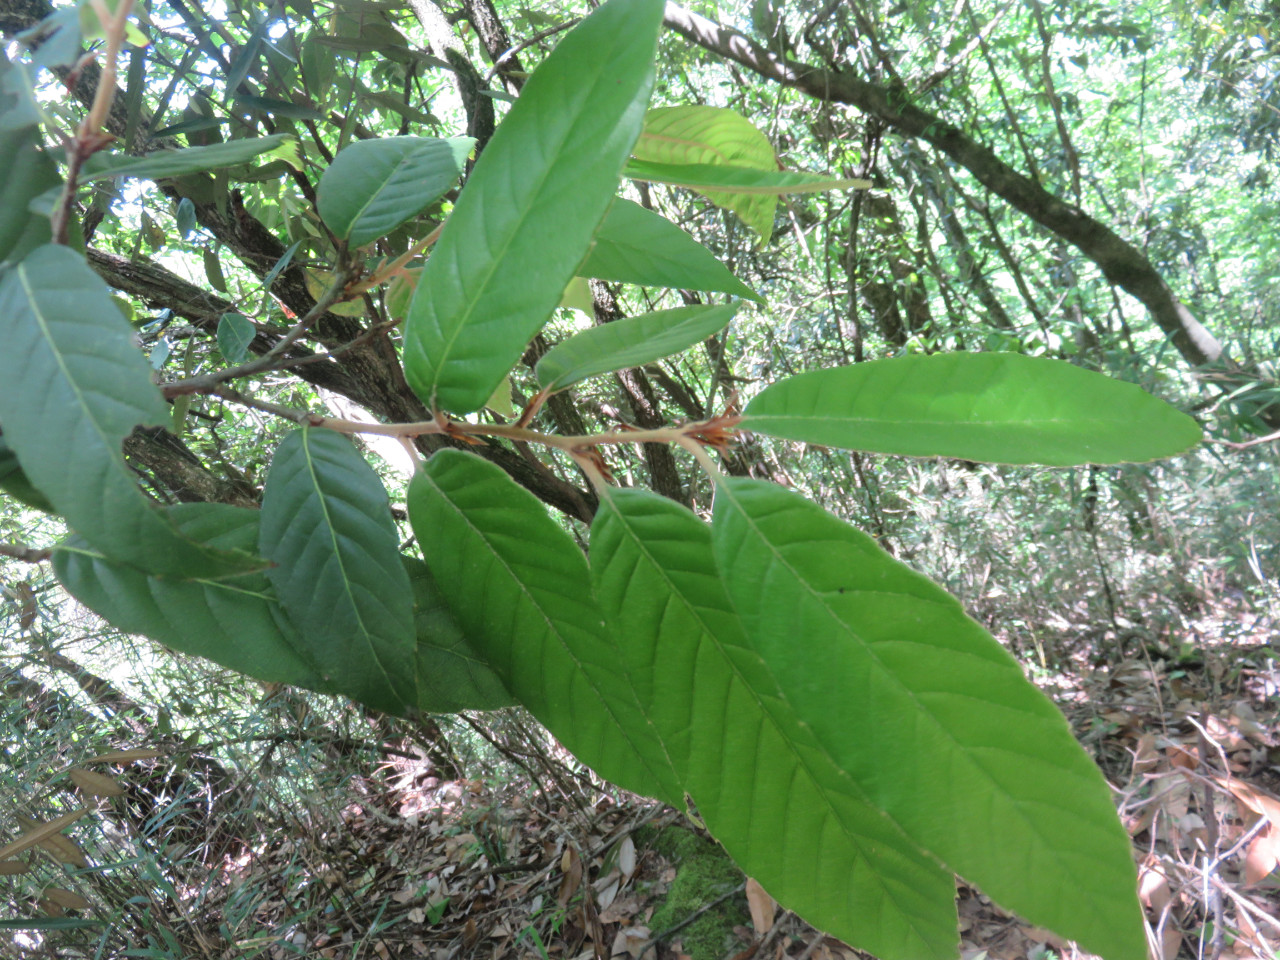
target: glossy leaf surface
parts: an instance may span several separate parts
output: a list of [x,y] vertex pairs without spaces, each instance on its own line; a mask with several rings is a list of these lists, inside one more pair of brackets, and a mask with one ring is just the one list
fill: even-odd
[[407,136],[399,136],[354,142],[339,152],[317,184],[317,205],[321,217],[339,239],[345,240],[353,247],[363,246],[383,237],[440,198],[457,180],[476,141],[472,138],[441,139]]
[[[129,565],[112,560],[74,536],[54,551],[53,567],[61,583],[76,599],[125,632],[146,636],[176,650],[201,657],[267,682],[282,682],[315,689],[328,689],[297,650],[301,641],[284,614],[265,575],[261,572],[218,580],[183,580],[151,576]],[[224,550],[254,550],[258,537],[259,512],[220,504],[184,504],[171,509],[179,530],[195,539]]]
[[[681,505],[653,493],[616,489],[603,498],[592,526],[590,559],[593,585],[610,626],[628,641],[620,646],[623,666],[646,713],[666,745],[686,788],[711,831],[740,865],[786,907],[820,921],[828,931],[887,960],[954,957],[958,949],[953,878],[895,827],[821,746],[777,686],[769,666],[752,647],[715,567],[709,527]],[[820,661],[819,650],[802,655],[811,665]]]
[[631,368],[679,353],[715,334],[726,326],[738,309],[738,303],[677,308],[621,319],[587,329],[560,343],[541,358],[535,369],[538,382],[545,390],[558,391],[589,377],[613,371]]
[[587,561],[570,536],[553,521],[542,504],[498,467],[471,454],[446,448],[433,456],[413,478],[408,495],[410,519],[430,570],[465,634],[514,695],[581,760],[618,785],[677,804],[683,796],[663,746],[641,711],[628,681],[618,673],[619,652],[590,593]]
[[743,429],[792,440],[859,450],[915,456],[946,456],[986,462],[1059,465],[1143,461],[1182,454],[1200,442],[1202,432],[1194,420],[1130,383],[1111,379],[1064,362],[1009,353],[956,353],[896,358],[804,373],[768,386],[744,410]]
[[220,576],[255,566],[252,555],[212,549],[184,538],[163,513],[150,504],[125,464],[120,445],[138,424],[167,424],[170,412],[150,378],[148,364],[133,344],[133,331],[117,309],[105,284],[80,256],[64,246],[42,245],[0,279],[0,421],[27,478],[86,540],[103,553],[146,570],[176,576]]
[[287,436],[274,455],[264,488],[259,545],[263,555],[275,565],[267,572],[285,610],[305,638],[307,655],[325,682],[340,686],[348,695],[378,709],[398,713],[416,702],[416,661],[413,601],[408,577],[398,551],[399,539],[381,480],[347,438],[330,430],[305,428]]
[[[777,160],[773,146],[763,132],[744,117],[731,109],[701,105],[651,108],[646,115],[644,129],[633,153],[636,161],[670,165],[728,166],[763,171],[777,171]],[[772,234],[777,198],[769,195],[753,196],[740,192],[706,191],[694,184],[682,184],[699,190],[712,202],[733,211],[767,243]]]
[[739,280],[708,250],[681,229],[663,217],[625,198],[616,198],[596,233],[592,247],[579,271],[581,276],[642,285],[681,289],[722,292],[760,302],[764,299]]
[[1142,960],[1147,951],[1129,841],[1115,814],[1108,786],[1053,704],[1026,680],[1018,663],[941,588],[888,556],[867,536],[797,494],[761,481],[725,477],[717,486],[712,538],[716,561],[754,650],[768,664],[781,692],[829,755],[885,814],[923,848],[1004,906],[1112,960]]
[[639,133],[654,77],[654,52],[663,10],[662,0],[609,0],[574,28],[537,69],[478,160],[419,281],[407,319],[404,355],[407,381],[424,402],[459,414],[482,407],[538,330],[551,315],[585,255],[592,237],[616,191],[619,172]]
[[463,710],[491,710],[513,705],[517,702],[487,663],[468,642],[425,563],[415,558],[402,557],[410,579],[414,601],[414,616],[417,644],[418,709],[434,713],[456,712]]

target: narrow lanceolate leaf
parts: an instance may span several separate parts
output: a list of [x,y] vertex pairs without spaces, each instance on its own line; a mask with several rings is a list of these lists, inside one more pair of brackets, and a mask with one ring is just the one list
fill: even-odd
[[471,644],[485,657],[507,688],[577,757],[617,785],[679,805],[683,794],[665,749],[641,711],[627,678],[619,673],[619,652],[588,589],[589,576],[585,557],[569,535],[555,523],[532,494],[515,484],[502,469],[469,453],[447,449],[435,454],[411,481],[408,498],[410,519],[432,574]]
[[132,341],[133,332],[115,305],[105,284],[76,253],[63,246],[45,245],[0,277],[0,416],[6,442],[17,456],[25,475],[77,532],[100,552],[148,571],[178,576],[218,576],[251,568],[256,562],[252,555],[215,550],[184,538],[162,512],[151,506],[124,462],[120,444],[138,424],[167,424],[170,412],[150,378],[148,365]]
[[342,150],[322,176],[317,187],[317,202],[320,216],[339,239],[345,240],[353,247],[364,246],[384,236],[440,198],[457,180],[476,141],[472,138],[441,139],[406,136],[399,136],[354,142]]
[[274,134],[256,138],[238,139],[171,150],[154,151],[139,158],[118,154],[96,156],[82,176],[80,182],[121,177],[130,177],[157,180],[247,164],[250,160],[280,161],[296,169],[301,169],[303,161],[298,140],[290,134]]
[[586,260],[578,270],[581,276],[613,281],[668,288],[722,292],[761,302],[765,300],[736,277],[712,253],[667,219],[629,200],[617,198],[606,215],[597,232]]
[[517,701],[507,690],[498,676],[467,640],[424,562],[411,557],[402,557],[410,579],[414,601],[414,618],[417,640],[417,659],[418,709],[433,713],[448,713],[466,710],[492,710],[514,705]]
[[1135,386],[1059,361],[1007,353],[955,353],[897,358],[804,373],[769,386],[746,406],[741,428],[787,439],[859,450],[915,456],[946,456],[986,462],[1059,465],[1145,461],[1184,453],[1200,441],[1202,432],[1194,420]]
[[[262,572],[221,579],[182,580],[150,576],[131,566],[110,559],[75,536],[59,546],[53,557],[54,571],[69,594],[124,632],[148,637],[175,650],[198,656],[264,681],[332,691],[297,651],[301,642],[275,598],[274,591]],[[256,549],[260,512],[220,504],[184,504],[172,509],[180,531],[224,549]]]
[[703,192],[720,189],[746,197],[773,198],[783,194],[822,192],[839,189],[863,189],[871,186],[870,181],[855,179],[838,179],[808,172],[765,170],[697,164],[684,165],[632,160],[623,169],[624,176],[634,180],[664,183],[691,188]]
[[78,179],[81,184],[114,177],[134,177],[154,180],[238,165],[264,154],[272,154],[297,165],[296,140],[287,134],[274,134],[258,138],[238,139],[223,143],[172,150],[156,151],[140,158],[121,154],[111,155],[97,155]]
[[631,368],[679,353],[715,334],[726,326],[738,309],[737,303],[718,305],[702,305],[654,312],[599,325],[574,335],[547,352],[537,364],[535,371],[539,383],[545,390],[558,391],[589,377],[613,371]]
[[[636,160],[664,165],[685,165],[726,166],[762,171],[777,171],[777,159],[773,148],[767,137],[747,119],[731,109],[699,105],[652,108],[645,117],[644,129],[633,152]],[[749,196],[740,191],[728,192],[704,191],[696,184],[680,184],[700,190],[713,203],[733,211],[766,242],[771,236],[776,205],[775,196]]]
[[7,496],[36,509],[46,512],[55,512],[52,504],[34,487],[26,476],[17,460],[16,456],[9,447],[2,434],[0,434],[0,495]]
[[[777,686],[768,666],[752,648],[716,570],[709,527],[677,503],[648,492],[621,489],[604,496],[592,526],[590,560],[593,586],[609,626],[627,642],[620,645],[620,666],[631,679],[639,702],[667,747],[685,787],[711,831],[743,869],[786,906],[823,929],[886,960],[918,960],[955,957],[958,945],[953,878],[883,815],[818,742]],[[814,667],[822,663],[817,651],[792,651]]]
[[408,577],[398,551],[399,538],[381,480],[347,438],[329,430],[304,428],[289,435],[277,449],[265,484],[259,544],[262,554],[275,565],[267,573],[284,608],[303,636],[304,653],[323,679],[357,700],[384,711],[400,713],[416,702],[413,601]]
[[941,588],[883,553],[871,539],[797,494],[757,481],[729,477],[718,484],[713,529],[715,559],[755,652],[763,659],[784,697],[827,754],[916,843],[1004,906],[1111,960],[1142,960],[1146,947],[1128,838],[1115,815],[1107,785],[1054,706],[1023,675],[1016,661]]
[[407,381],[427,404],[461,414],[482,408],[532,337],[551,315],[585,255],[592,237],[616,191],[619,173],[639,133],[654,78],[654,53],[663,11],[663,0],[609,0],[573,29],[536,70],[476,164],[418,284],[407,321],[404,356]]

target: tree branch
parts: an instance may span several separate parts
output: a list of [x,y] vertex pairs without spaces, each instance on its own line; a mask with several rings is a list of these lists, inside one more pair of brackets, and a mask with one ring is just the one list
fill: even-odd
[[[911,103],[907,97],[840,71],[817,68],[777,56],[733,28],[720,25],[668,1],[665,16],[665,25],[704,49],[749,68],[761,76],[806,93],[818,100],[846,103],[879,120],[902,135],[923,140],[968,170],[980,183],[1040,225],[1075,246],[1100,268],[1106,278],[1139,300],[1189,364],[1198,367],[1214,364],[1236,369],[1219,343],[1174,295],[1152,264],[1139,250],[1078,207],[1065,202],[1002,161],[990,148],[983,146],[955,126]],[[1237,382],[1252,382],[1247,376]]]

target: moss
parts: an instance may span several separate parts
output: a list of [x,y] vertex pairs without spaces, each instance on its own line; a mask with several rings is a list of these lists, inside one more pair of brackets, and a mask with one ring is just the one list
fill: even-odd
[[[677,874],[665,897],[650,918],[649,927],[656,934],[676,925],[742,882],[743,875],[722,848],[684,828],[670,827],[661,831],[637,832],[636,844],[651,849],[673,862],[677,868]],[[671,940],[681,940],[685,952],[694,960],[721,960],[735,949],[736,939],[733,929],[735,925],[749,923],[744,898],[735,898],[726,901],[674,935]]]

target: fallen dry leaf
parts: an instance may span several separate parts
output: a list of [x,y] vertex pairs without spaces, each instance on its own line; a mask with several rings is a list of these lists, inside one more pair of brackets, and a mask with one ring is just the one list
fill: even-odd
[[756,934],[762,936],[771,930],[775,921],[777,903],[754,878],[747,878],[745,888],[753,926]]

